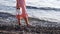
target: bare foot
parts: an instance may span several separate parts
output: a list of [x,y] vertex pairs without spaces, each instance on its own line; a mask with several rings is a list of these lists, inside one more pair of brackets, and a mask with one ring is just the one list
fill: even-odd
[[28,27],[33,26],[31,24],[27,24]]

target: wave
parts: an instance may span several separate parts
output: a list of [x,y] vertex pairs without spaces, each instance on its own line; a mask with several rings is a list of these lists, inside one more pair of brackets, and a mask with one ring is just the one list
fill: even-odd
[[[10,13],[2,12],[0,12],[0,17],[7,19],[8,17],[12,17],[15,18],[17,16]],[[47,22],[45,21],[49,22],[53,22],[54,21],[44,20],[46,19],[41,19],[33,17],[30,17],[28,18],[34,20],[32,19],[36,20],[41,21]],[[48,18],[52,20],[54,19]]]
[[[48,7],[36,7],[30,6],[26,6],[28,10],[29,9],[34,9],[45,10],[49,10],[60,11],[60,8],[56,8]],[[12,11],[10,10],[15,10],[16,7],[14,6],[10,6],[0,5],[0,10],[5,10],[10,11],[8,10]]]
[[[60,20],[53,18],[41,17],[39,19],[39,15],[38,17],[33,16],[35,17],[31,16],[28,16],[36,19],[38,19],[44,21],[45,21],[49,22],[47,21],[52,22],[58,22],[59,24]],[[16,16],[11,13],[5,12],[0,12],[0,17],[4,18],[13,17],[11,16],[16,17]]]
[[46,10],[51,10],[60,11],[60,8],[56,8],[46,7],[39,7],[27,6],[28,9],[35,9]]

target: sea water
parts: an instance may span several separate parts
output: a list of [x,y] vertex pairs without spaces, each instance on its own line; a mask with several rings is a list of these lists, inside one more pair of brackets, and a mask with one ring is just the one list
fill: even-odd
[[[60,22],[60,0],[26,0],[27,14],[28,12],[29,17],[37,18],[41,20],[45,20],[53,22]],[[0,3],[0,12],[5,12],[10,13],[16,15],[16,0],[1,0]]]

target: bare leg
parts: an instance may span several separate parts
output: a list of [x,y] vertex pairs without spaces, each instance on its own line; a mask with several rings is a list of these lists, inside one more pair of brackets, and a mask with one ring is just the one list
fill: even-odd
[[18,20],[18,24],[21,25],[20,20],[19,18]]
[[24,17],[24,18],[26,25],[29,25],[28,17]]
[[17,16],[18,24],[21,25],[21,24],[20,21],[21,23],[20,19],[20,15],[15,15]]

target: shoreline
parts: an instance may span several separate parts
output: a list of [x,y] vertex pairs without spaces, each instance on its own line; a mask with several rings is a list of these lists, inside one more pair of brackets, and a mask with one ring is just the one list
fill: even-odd
[[[52,33],[59,33],[60,31],[60,25],[59,27],[60,24],[57,24],[57,22],[51,22],[43,20],[41,20],[34,18],[29,17],[29,21],[31,25],[32,23],[32,26],[29,26],[29,27],[25,25],[25,23],[22,19],[22,25],[20,26],[18,25],[17,20],[15,16],[8,13],[1,13],[0,11],[0,32],[5,33],[7,32],[8,33],[12,34],[10,33],[14,34],[12,32],[18,33],[18,34],[22,32],[22,33],[31,34],[29,33],[33,34],[37,34],[44,33],[48,34],[49,32],[49,34]],[[6,32],[5,32],[5,31],[6,31]]]

